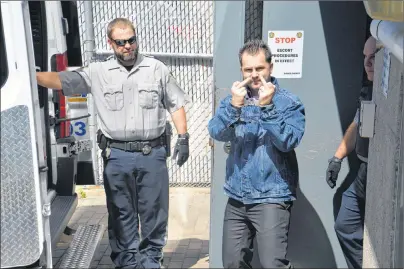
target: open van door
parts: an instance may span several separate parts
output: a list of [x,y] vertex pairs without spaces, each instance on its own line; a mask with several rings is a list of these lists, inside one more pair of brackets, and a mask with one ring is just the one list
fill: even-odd
[[47,178],[46,147],[44,142],[37,86],[35,75],[35,65],[28,1],[1,1],[0,37],[1,85],[1,268],[19,267],[26,266],[36,263],[40,258],[46,245],[47,267],[52,268],[49,227],[50,204],[47,200]]

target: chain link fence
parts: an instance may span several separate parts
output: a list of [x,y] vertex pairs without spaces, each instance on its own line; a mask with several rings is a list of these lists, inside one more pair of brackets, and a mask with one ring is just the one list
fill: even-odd
[[262,37],[262,33],[263,11],[263,1],[261,0],[246,0],[245,3],[245,29],[244,38],[245,42],[252,39],[261,39]]
[[[95,56],[92,61],[104,60],[106,53],[109,49],[106,39],[106,29],[110,20],[119,17],[125,17],[132,21],[136,27],[140,52],[154,57],[167,65],[181,86],[189,96],[191,101],[185,108],[187,114],[188,130],[191,136],[190,143],[190,158],[180,169],[170,157],[167,162],[171,186],[206,187],[210,185],[211,171],[211,148],[209,144],[209,134],[207,130],[207,124],[212,115],[213,83],[212,79],[213,57],[213,1],[92,1],[93,26],[95,46]],[[85,17],[85,6],[83,1],[77,1],[78,9],[82,52],[85,52]],[[103,183],[103,169],[102,158],[98,152],[99,162],[98,185]],[[171,145],[173,153],[177,135],[174,127]],[[172,123],[169,114],[166,118]]]

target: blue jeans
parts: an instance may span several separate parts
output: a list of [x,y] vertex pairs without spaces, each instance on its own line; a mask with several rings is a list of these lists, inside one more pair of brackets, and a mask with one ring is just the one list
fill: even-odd
[[349,268],[362,268],[363,240],[365,208],[366,191],[367,169],[367,163],[362,163],[359,168],[357,176],[348,189],[343,193],[341,207],[335,223],[335,230],[347,263]]
[[[108,222],[109,241],[111,248],[111,258],[117,268],[160,268],[160,263],[163,257],[163,247],[165,246],[168,220],[169,192],[168,172],[166,164],[166,151],[164,147],[155,147],[149,155],[144,155],[140,152],[127,152],[112,148],[109,158],[105,159],[104,178],[104,185],[106,194],[109,217]],[[139,235],[139,220],[141,227],[141,239]],[[136,255],[141,257],[138,263]]]

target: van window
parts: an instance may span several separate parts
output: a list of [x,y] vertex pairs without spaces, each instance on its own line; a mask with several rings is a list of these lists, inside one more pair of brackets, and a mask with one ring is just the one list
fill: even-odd
[[2,15],[0,15],[0,67],[1,65],[0,71],[1,75],[0,80],[0,85],[2,88],[7,79],[8,75],[8,65],[6,55],[6,51],[4,34],[3,29]]

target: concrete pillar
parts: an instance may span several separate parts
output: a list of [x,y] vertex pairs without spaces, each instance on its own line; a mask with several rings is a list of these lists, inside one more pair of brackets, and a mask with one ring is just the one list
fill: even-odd
[[383,72],[383,49],[376,56],[375,74],[373,96],[373,101],[376,105],[375,135],[370,140],[369,151],[366,207],[365,218],[364,251],[363,268],[403,268],[403,236],[402,232],[403,226],[403,207],[402,207],[404,175],[403,171],[404,161],[404,113],[403,64],[392,55],[387,96],[382,92],[381,83]]

